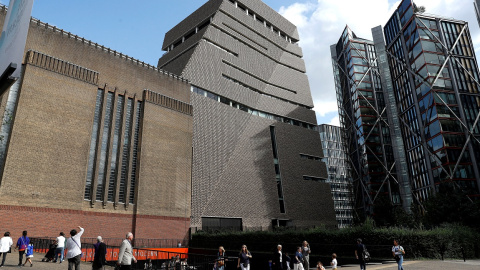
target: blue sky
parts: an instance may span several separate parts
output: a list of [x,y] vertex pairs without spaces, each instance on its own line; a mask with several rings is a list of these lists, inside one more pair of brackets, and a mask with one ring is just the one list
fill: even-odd
[[[208,0],[139,0],[135,1],[117,0],[35,0],[32,12],[32,16],[45,22],[155,66],[163,53],[161,49],[165,33]],[[265,3],[294,23],[299,28],[300,44],[303,50],[318,123],[334,124],[338,126],[338,115],[329,46],[337,42],[343,29],[347,24],[360,37],[371,39],[371,28],[385,24],[400,1],[391,0],[264,0]],[[480,33],[473,9],[473,0],[415,0],[417,4],[425,6],[428,13],[438,14],[468,21],[470,26],[470,30],[477,54],[480,53]],[[9,5],[9,0],[0,0],[1,4]]]

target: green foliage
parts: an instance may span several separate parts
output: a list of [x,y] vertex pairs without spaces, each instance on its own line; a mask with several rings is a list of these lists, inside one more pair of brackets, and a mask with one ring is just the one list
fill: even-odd
[[433,195],[424,203],[425,213],[423,220],[423,222],[426,226],[433,227],[444,224],[461,224],[478,230],[480,222],[480,200],[472,201],[458,188],[450,184],[444,184],[439,187],[439,191]]
[[377,228],[372,219],[367,219],[364,224],[350,228],[332,230],[324,228],[319,228],[308,230],[263,231],[247,232],[221,232],[213,234],[202,232],[194,234],[190,243],[191,247],[198,247],[215,249],[222,245],[233,254],[240,250],[241,244],[246,244],[250,250],[257,252],[271,253],[278,244],[282,244],[285,252],[292,253],[303,240],[307,240],[311,245],[314,255],[319,258],[328,258],[334,251],[341,258],[352,258],[356,238],[362,238],[372,256],[372,260],[391,259],[391,247],[394,239],[399,239],[401,244],[406,250],[408,258],[431,258],[440,259],[442,255],[446,258],[463,258],[462,247],[467,258],[480,258],[480,248],[478,244],[480,239],[480,233],[467,227],[456,225],[447,225],[428,230],[394,227]]

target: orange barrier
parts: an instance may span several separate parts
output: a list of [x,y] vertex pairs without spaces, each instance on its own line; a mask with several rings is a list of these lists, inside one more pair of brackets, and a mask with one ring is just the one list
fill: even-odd
[[[157,248],[135,249],[134,247],[134,255],[137,260],[145,260],[149,259],[156,260],[165,260],[169,259],[173,256],[179,255],[180,259],[184,259],[188,258],[188,248]],[[107,248],[106,261],[114,261],[118,260],[119,248]],[[93,261],[94,257],[94,250],[90,249],[82,248],[82,261]]]

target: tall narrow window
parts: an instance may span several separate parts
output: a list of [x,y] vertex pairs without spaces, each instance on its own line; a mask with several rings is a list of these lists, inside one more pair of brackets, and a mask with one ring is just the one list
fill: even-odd
[[275,126],[270,126],[270,131],[272,146],[274,162],[275,171],[276,175],[276,180],[278,196],[279,200],[280,210],[281,213],[285,213],[285,206],[283,194],[282,178],[281,177],[280,166],[278,157],[277,146],[275,130]]
[[118,96],[116,112],[115,119],[114,134],[112,146],[112,150],[110,166],[109,186],[108,193],[108,201],[113,202],[115,201],[117,182],[117,173],[118,161],[117,163],[118,152],[120,148],[120,140],[122,124],[122,120],[124,104],[124,100],[125,100],[124,96]]
[[137,101],[136,115],[135,124],[135,130],[133,140],[133,149],[132,166],[130,186],[130,196],[129,203],[133,204],[134,203],[134,199],[136,184],[136,176],[137,164],[138,156],[137,158],[138,151],[138,147],[139,135],[141,119],[141,105],[142,105],[140,101]]
[[91,139],[89,154],[87,173],[87,177],[86,181],[84,197],[85,200],[92,200],[92,186],[95,169],[96,157],[96,151],[99,132],[100,126],[100,122],[102,111],[104,91],[105,90],[99,89],[97,91],[97,95],[94,116]]
[[128,175],[129,163],[130,142],[132,122],[133,111],[134,107],[133,106],[134,102],[132,98],[128,98],[127,102],[126,115],[124,135],[122,154],[122,162],[120,179],[119,188],[119,203],[126,203],[126,183]]
[[98,175],[97,181],[96,198],[97,201],[104,201],[104,195],[103,197],[104,192],[106,176],[107,162],[107,155],[109,147],[109,143],[112,118],[112,110],[114,97],[114,93],[108,91],[107,96],[107,102],[106,106],[104,124],[103,128],[102,137],[100,157]]

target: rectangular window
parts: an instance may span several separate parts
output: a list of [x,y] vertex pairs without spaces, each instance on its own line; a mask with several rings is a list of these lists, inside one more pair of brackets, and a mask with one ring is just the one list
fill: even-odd
[[275,128],[274,126],[270,126],[270,130],[272,147],[274,164],[275,171],[276,175],[275,180],[276,178],[278,196],[279,198],[280,211],[281,213],[285,213],[285,205],[283,195],[283,190],[281,174],[279,161],[278,156],[276,139]]
[[109,188],[108,191],[108,202],[114,202],[115,200],[117,183],[116,178],[117,180],[117,169],[118,165],[117,162],[118,152],[120,148],[120,140],[122,124],[122,120],[124,104],[124,100],[125,100],[124,96],[118,96],[117,103],[116,113],[115,118],[114,137],[113,138],[111,159],[110,166]]
[[132,167],[130,183],[130,191],[129,202],[130,204],[134,204],[134,200],[136,184],[137,169],[138,161],[138,148],[139,136],[141,120],[141,108],[142,104],[140,100],[135,103],[137,103],[135,125],[133,141],[132,163]]
[[119,188],[119,203],[126,203],[126,192],[129,164],[130,140],[131,136],[132,128],[133,105],[133,98],[128,98],[126,111],[126,115],[124,135],[122,154],[122,162],[120,179]]
[[218,231],[216,230],[242,231],[242,219],[240,218],[231,218],[211,217],[202,217],[202,230],[209,231],[209,230]]
[[99,166],[97,182],[96,197],[96,201],[104,201],[104,196],[103,196],[106,177],[107,161],[107,157],[109,146],[110,136],[112,117],[112,110],[114,97],[114,93],[108,91],[107,96],[107,101],[105,114],[103,131],[102,136],[101,148]]
[[310,176],[303,176],[303,180],[313,181],[322,182],[326,182],[327,179],[318,177]]
[[94,117],[90,147],[88,163],[87,176],[84,197],[85,200],[92,200],[93,177],[94,177],[96,158],[96,152],[99,132],[100,126],[100,122],[102,111],[104,91],[105,90],[99,89],[97,91],[97,95],[95,108]]

